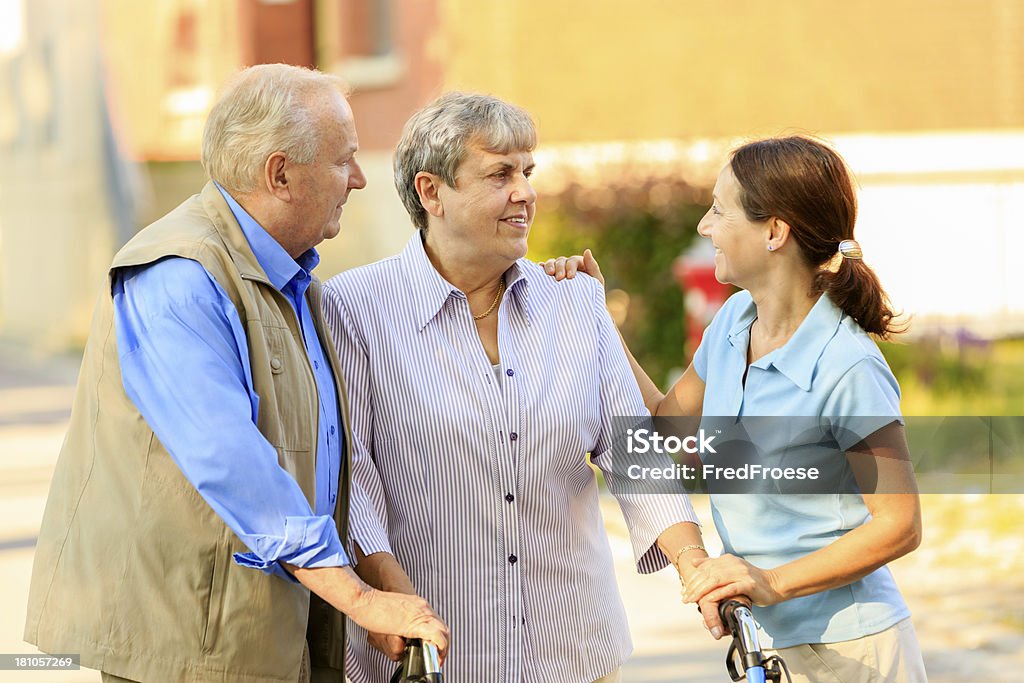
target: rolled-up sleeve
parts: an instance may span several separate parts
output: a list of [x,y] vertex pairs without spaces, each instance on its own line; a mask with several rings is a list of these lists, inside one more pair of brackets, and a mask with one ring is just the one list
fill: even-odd
[[259,399],[253,388],[245,333],[236,309],[224,291],[198,262],[174,257],[147,266],[121,270],[113,281],[115,323],[122,375],[125,391],[189,482],[250,550],[233,556],[237,563],[294,580],[281,566],[281,561],[306,568],[348,565],[348,560],[332,517],[315,515],[296,480],[279,466],[277,450],[263,437],[256,425]]
[[388,521],[384,490],[380,474],[371,455],[370,446],[374,437],[374,409],[370,387],[370,364],[365,343],[359,335],[345,306],[342,294],[336,290],[333,284],[329,283],[324,287],[323,307],[324,317],[337,347],[348,400],[351,427],[352,487],[358,494],[352,496],[350,515],[350,534],[365,556],[380,552],[393,553],[387,534]]
[[[599,286],[595,282],[594,309],[601,388],[602,431],[592,455],[592,462],[604,472],[609,489],[616,498],[624,516],[630,536],[638,572],[645,574],[657,571],[670,564],[656,545],[657,538],[668,528],[680,522],[699,523],[698,518],[684,489],[680,485],[678,493],[644,492],[637,486],[625,481],[625,468],[622,463],[617,465],[612,461],[618,448],[613,447],[616,437],[621,438],[625,434],[616,434],[616,430],[624,431],[623,418],[635,418],[640,421],[649,417],[630,365],[612,321],[604,305],[604,296]],[[660,467],[671,467],[673,463],[668,455],[658,457]]]

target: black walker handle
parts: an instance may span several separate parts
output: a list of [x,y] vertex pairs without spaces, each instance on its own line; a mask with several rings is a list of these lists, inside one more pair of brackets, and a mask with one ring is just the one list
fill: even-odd
[[437,647],[433,643],[425,642],[420,639],[408,639],[401,664],[392,677],[390,683],[443,683],[443,678],[440,669],[440,660]]

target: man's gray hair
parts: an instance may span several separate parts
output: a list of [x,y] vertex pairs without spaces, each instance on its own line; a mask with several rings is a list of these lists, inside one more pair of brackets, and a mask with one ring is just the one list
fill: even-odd
[[242,193],[250,192],[256,188],[268,157],[275,152],[283,152],[289,160],[299,164],[311,163],[317,156],[321,136],[317,129],[317,122],[309,109],[309,95],[323,89],[335,89],[343,95],[348,95],[348,88],[341,77],[301,67],[283,64],[261,64],[242,70],[226,83],[218,100],[210,111],[203,133],[201,161],[209,176],[227,190]]
[[421,203],[415,187],[415,175],[421,171],[438,175],[449,187],[455,187],[455,173],[465,157],[470,144],[478,144],[485,150],[499,154],[534,150],[537,140],[534,124],[527,111],[492,96],[453,92],[445,94],[414,114],[406,124],[394,154],[394,172],[396,189],[415,226],[422,230],[427,228],[427,214]]

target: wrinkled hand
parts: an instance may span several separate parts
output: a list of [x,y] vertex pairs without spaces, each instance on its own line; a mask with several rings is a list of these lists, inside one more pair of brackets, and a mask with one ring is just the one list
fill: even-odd
[[583,272],[598,280],[604,287],[605,281],[599,266],[590,249],[585,249],[583,255],[575,255],[568,257],[560,257],[549,259],[542,264],[547,274],[554,277],[557,281],[574,278],[577,272]]
[[776,604],[784,599],[777,587],[777,576],[774,571],[759,568],[736,556],[727,554],[716,558],[701,558],[694,561],[696,569],[687,579],[683,602],[697,602],[703,611],[705,602],[719,603],[730,598],[749,597],[754,605],[765,606]]
[[716,640],[717,640],[728,634],[728,629],[722,621],[719,612],[719,603],[706,598],[698,602],[698,610],[702,616],[705,628],[712,636]]
[[[389,634],[384,637],[388,650],[377,647],[390,656],[390,651],[396,646],[400,636],[407,638],[419,638],[432,643],[438,647],[442,661],[447,654],[449,642],[449,632],[447,627],[436,615],[425,600],[418,596],[370,589],[360,601],[347,612],[350,619],[370,632],[377,634]],[[399,658],[403,650],[399,649],[398,654]]]
[[[716,640],[726,634],[727,629],[721,620],[718,609],[718,603],[706,598],[699,601],[697,606],[703,620],[704,626]],[[676,568],[683,586],[689,586],[690,582],[697,576],[697,568],[702,562],[708,560],[706,555],[696,556],[688,554],[679,557],[679,563]]]
[[406,639],[402,637],[375,632],[368,632],[368,643],[373,647],[395,662],[401,662],[406,645]]

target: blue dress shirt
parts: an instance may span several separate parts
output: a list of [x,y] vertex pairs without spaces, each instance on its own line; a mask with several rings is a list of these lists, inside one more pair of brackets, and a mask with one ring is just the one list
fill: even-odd
[[319,257],[313,248],[295,260],[222,188],[218,186],[272,285],[284,295],[296,312],[317,386],[320,405],[316,459],[315,510],[311,508],[296,480],[279,466],[277,453],[256,427],[259,398],[253,387],[245,332],[236,309],[222,288],[197,261],[175,257],[118,272],[113,284],[117,344],[125,390],[180,469],[205,500],[252,552],[234,554],[235,562],[292,579],[278,562],[309,568],[348,565],[349,561],[332,518],[338,494],[342,434],[336,391],[330,367],[316,332],[305,295]]

